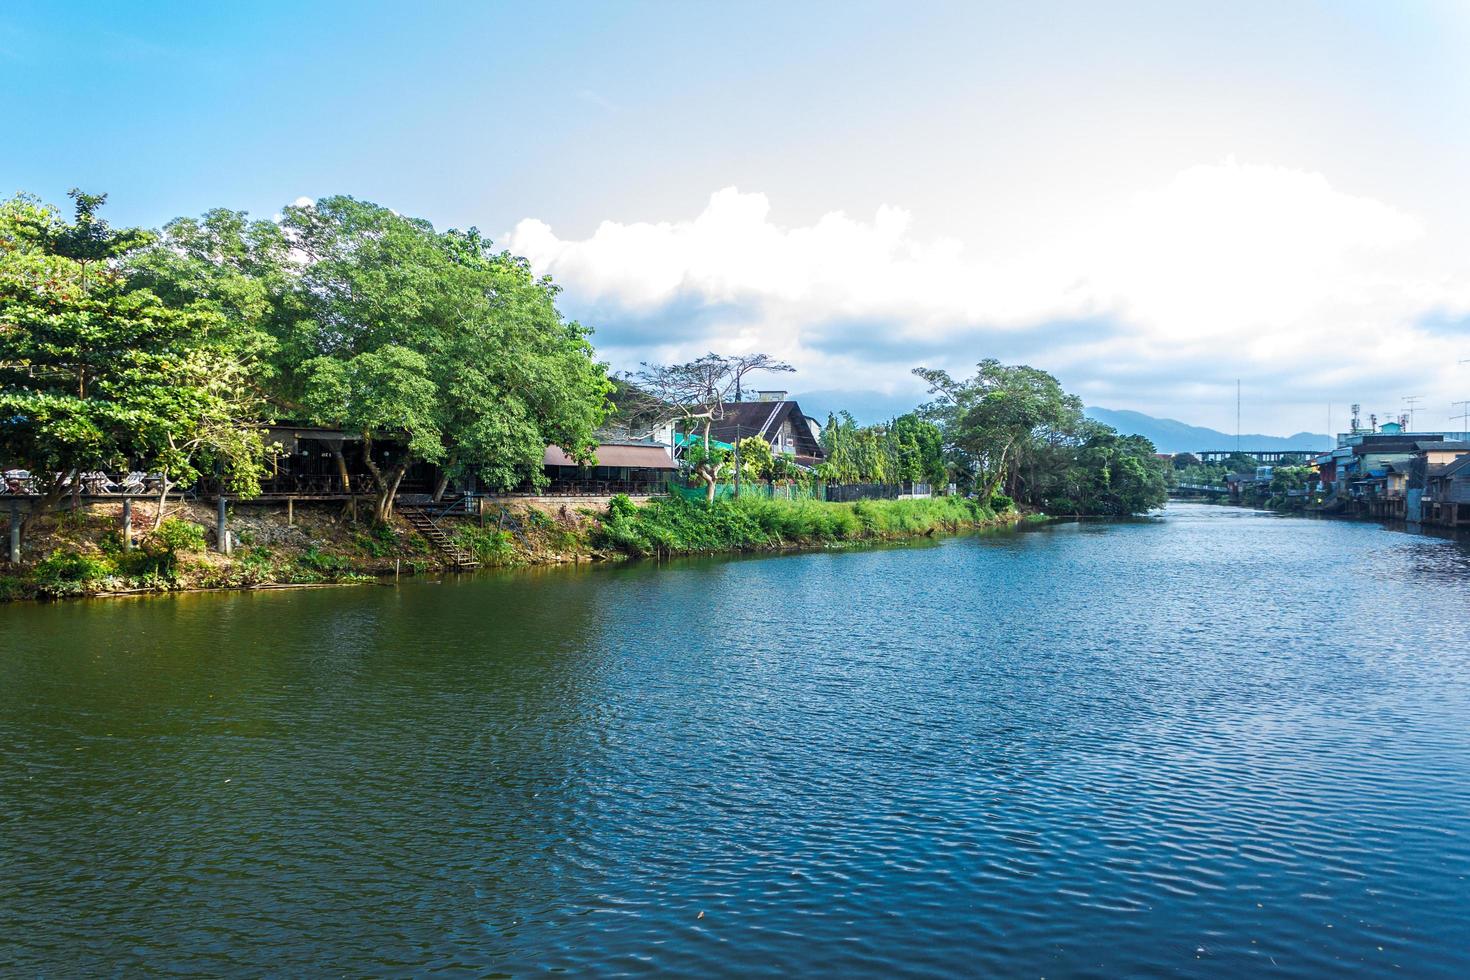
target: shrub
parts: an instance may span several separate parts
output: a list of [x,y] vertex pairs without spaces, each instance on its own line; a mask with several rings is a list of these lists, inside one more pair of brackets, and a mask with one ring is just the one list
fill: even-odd
[[206,532],[202,526],[179,518],[167,518],[149,536],[150,541],[161,550],[173,555],[183,552],[196,552],[204,550],[206,541]]
[[85,555],[59,549],[35,566],[34,571],[35,586],[39,594],[56,597],[80,595],[93,590],[104,580],[117,572],[114,563],[104,557]]
[[504,565],[513,563],[516,557],[511,532],[492,528],[482,528],[472,525],[465,525],[455,530],[454,539],[456,546],[473,554],[483,565]]
[[1014,508],[1014,501],[1006,494],[997,491],[991,495],[989,503],[992,510],[997,514],[1009,512]]
[[374,526],[366,533],[359,533],[354,536],[354,543],[370,557],[379,558],[387,557],[393,554],[398,548],[398,539],[392,527],[386,523],[381,523]]
[[298,564],[309,571],[328,576],[335,576],[348,571],[350,566],[348,560],[340,556],[321,552],[314,544],[306,550],[298,559]]
[[954,497],[907,501],[877,500],[842,503],[748,497],[705,504],[677,497],[652,501],[640,508],[625,499],[613,498],[594,538],[602,546],[635,555],[666,555],[763,548],[773,545],[833,543],[912,536],[977,524],[994,518],[991,507]]

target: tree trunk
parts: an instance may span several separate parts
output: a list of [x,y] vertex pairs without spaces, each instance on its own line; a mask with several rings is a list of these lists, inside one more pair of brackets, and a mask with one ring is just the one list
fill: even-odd
[[401,464],[390,471],[388,478],[380,487],[375,506],[375,518],[378,523],[387,523],[390,519],[399,486],[406,470],[406,464]]
[[447,487],[449,477],[446,471],[441,470],[436,482],[432,497],[433,502],[437,503],[441,501]]
[[707,504],[712,504],[715,499],[717,480],[717,473],[712,456],[711,437],[712,419],[706,415],[703,430],[703,446],[706,462],[703,468],[703,475],[707,483]]
[[154,523],[155,532],[161,525],[166,513],[167,500],[167,496],[173,486],[164,474],[160,474],[160,478],[161,488]]
[[1010,443],[1003,448],[994,474],[988,482],[984,496],[981,503],[987,504],[997,491],[1006,473],[1006,462],[1010,448]]
[[[373,478],[376,495],[374,509],[375,522],[385,523],[391,511],[394,497],[405,464],[401,464],[386,477],[381,469],[373,459],[371,452],[373,439],[365,434],[363,442],[363,461]],[[397,473],[396,479],[392,474]]]
[[350,475],[345,460],[345,456],[340,447],[333,451],[333,456],[337,465],[339,477],[342,483],[342,488],[344,493],[350,496],[352,492]]
[[78,479],[78,471],[73,471],[68,476],[46,490],[28,510],[21,512],[17,520],[20,543],[23,550],[26,530],[37,517],[58,509],[62,498],[66,495],[72,483]]

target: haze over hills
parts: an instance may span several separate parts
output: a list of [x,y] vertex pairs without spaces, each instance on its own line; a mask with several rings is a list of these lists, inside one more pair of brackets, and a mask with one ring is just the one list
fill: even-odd
[[[1142,435],[1153,442],[1158,452],[1171,453],[1234,449],[1237,437],[1211,428],[1191,425],[1174,419],[1158,418],[1134,411],[1087,407],[1084,412],[1091,418],[1111,426],[1121,433]],[[911,395],[889,395],[875,391],[813,390],[793,394],[806,412],[825,424],[829,412],[848,410],[863,424],[872,424],[912,411],[922,399]],[[1330,436],[1318,433],[1300,432],[1287,436],[1242,433],[1240,444],[1243,449],[1268,450],[1301,450],[1324,451],[1332,448],[1334,442]]]
[[[1236,445],[1236,436],[1205,427],[1194,426],[1172,419],[1157,418],[1134,411],[1087,407],[1084,412],[1091,418],[1113,427],[1121,433],[1142,435],[1153,442],[1158,452],[1173,453],[1233,449]],[[1239,446],[1247,450],[1291,450],[1295,449],[1323,451],[1333,448],[1331,436],[1316,433],[1300,432],[1286,437],[1258,434],[1241,434]]]

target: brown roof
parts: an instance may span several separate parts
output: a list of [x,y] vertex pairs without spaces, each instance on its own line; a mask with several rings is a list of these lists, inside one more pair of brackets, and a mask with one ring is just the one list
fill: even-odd
[[787,399],[780,401],[731,402],[722,405],[722,417],[711,425],[711,438],[722,442],[733,443],[739,438],[758,436],[772,442],[785,420],[791,419],[794,447],[798,459],[811,458],[820,462],[826,455],[811,432],[796,400]]
[[[670,470],[677,469],[664,446],[651,444],[634,445],[616,444],[600,444],[596,450],[596,466]],[[579,466],[577,462],[571,458],[558,446],[548,445],[545,450],[544,466]]]

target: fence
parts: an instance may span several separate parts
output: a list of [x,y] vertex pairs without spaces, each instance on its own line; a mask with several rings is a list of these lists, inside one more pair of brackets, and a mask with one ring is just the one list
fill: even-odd
[[[761,482],[741,482],[738,496],[774,499],[844,502],[873,499],[896,499],[902,495],[928,496],[931,491],[930,485],[919,483],[893,484],[865,483],[861,484],[822,484],[808,485]],[[704,486],[671,485],[670,490],[676,495],[688,500],[704,501],[708,497],[708,489]],[[718,483],[715,488],[715,499],[732,499],[737,495],[735,483]]]
[[885,484],[880,483],[830,484],[826,486],[826,499],[830,501],[845,502],[873,499],[896,499],[904,495],[929,496],[932,490],[928,484],[914,483]]

